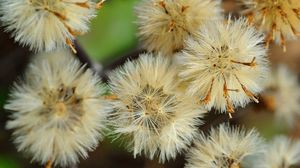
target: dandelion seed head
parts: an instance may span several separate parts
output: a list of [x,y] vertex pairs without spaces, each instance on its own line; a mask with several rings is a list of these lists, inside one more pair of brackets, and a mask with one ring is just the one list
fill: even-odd
[[88,158],[88,151],[95,149],[99,142],[103,137],[104,124],[107,111],[104,107],[105,101],[100,97],[103,92],[101,88],[100,81],[89,69],[86,70],[69,52],[56,52],[37,56],[29,66],[28,70],[26,71],[24,80],[15,84],[9,100],[4,108],[11,111],[10,119],[7,123],[7,129],[13,129],[14,143],[17,145],[18,151],[23,151],[31,156],[32,160],[44,164],[51,160],[54,165],[63,167],[77,163],[80,157],[84,158]]
[[300,165],[300,142],[289,138],[284,136],[277,136],[270,142],[262,160],[259,160],[262,162],[257,164],[259,168],[289,168]]
[[300,115],[300,87],[297,74],[295,74],[289,70],[287,66],[281,65],[275,68],[272,73],[271,72],[268,79],[265,83],[265,89],[262,95],[266,100],[270,110],[274,111],[276,118],[281,125],[284,120],[287,125],[291,127],[295,124],[296,120]]
[[211,168],[215,167],[230,168],[240,168],[245,166],[246,162],[246,158],[257,156],[262,154],[263,150],[262,145],[262,141],[263,142],[258,133],[254,130],[247,131],[241,128],[235,127],[229,127],[228,124],[221,124],[218,128],[212,129],[210,133],[207,137],[203,134],[200,135],[195,143],[195,148],[190,151],[187,156],[187,161],[186,168]]
[[95,3],[89,0],[8,0],[1,0],[0,11],[1,15],[1,20],[7,31],[11,32],[15,40],[35,51],[51,51],[57,48],[62,48],[68,45],[75,51],[72,42],[76,36],[86,33],[89,29],[88,24],[91,18],[95,17]]
[[186,46],[181,54],[177,54],[178,62],[182,67],[179,75],[182,80],[189,82],[188,93],[198,97],[200,101],[204,103],[207,109],[214,108],[222,112],[226,111],[232,113],[235,107],[244,106],[251,100],[258,102],[256,96],[262,89],[261,81],[263,81],[268,68],[266,56],[266,49],[262,46],[263,36],[252,27],[249,27],[244,18],[234,21],[229,20],[227,24],[222,21],[209,22],[198,31],[196,38],[188,38],[186,42]]
[[137,18],[137,22],[139,30],[139,35],[143,43],[143,45],[147,50],[152,51],[160,52],[164,55],[171,55],[175,52],[182,49],[185,38],[190,35],[193,35],[200,25],[202,25],[205,21],[210,20],[217,19],[221,17],[220,1],[218,0],[213,1],[209,0],[143,0],[136,8]]
[[259,29],[267,34],[266,40],[268,46],[270,42],[275,41],[283,46],[284,52],[286,49],[286,39],[295,39],[300,33],[300,1],[296,0],[240,0],[241,5],[243,5],[246,9],[242,12],[248,16],[249,20],[255,24]]
[[134,156],[143,154],[152,160],[157,155],[161,163],[176,157],[176,155],[186,149],[197,133],[197,125],[202,123],[200,119],[205,111],[198,107],[192,99],[176,92],[177,81],[176,80],[176,69],[171,64],[170,60],[159,55],[155,57],[151,54],[142,54],[138,60],[127,62],[123,67],[116,70],[110,74],[110,84],[112,93],[119,98],[111,103],[115,111],[111,116],[112,125],[115,129],[114,133],[119,137],[127,137],[126,142],[129,149],[133,151]]

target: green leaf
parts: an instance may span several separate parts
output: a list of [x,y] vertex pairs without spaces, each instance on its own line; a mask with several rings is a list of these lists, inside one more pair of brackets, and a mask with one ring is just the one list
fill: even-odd
[[136,26],[134,23],[135,21],[134,6],[138,0],[114,0],[105,2],[104,6],[99,10],[98,15],[92,22],[91,27],[91,31],[87,34],[83,36],[79,37],[79,42],[87,52],[91,58],[101,61],[103,64],[111,59],[115,59],[110,56],[122,55],[121,53],[125,52],[132,48],[137,44],[136,31]]
[[2,155],[0,155],[0,168],[18,168],[20,167],[13,158],[12,156]]

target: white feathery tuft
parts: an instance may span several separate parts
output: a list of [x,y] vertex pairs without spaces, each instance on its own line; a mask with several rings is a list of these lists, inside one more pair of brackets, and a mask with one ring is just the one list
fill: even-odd
[[300,0],[239,0],[241,6],[245,8],[241,13],[245,14],[250,22],[255,24],[258,29],[267,34],[266,38],[267,48],[270,42],[275,41],[282,46],[284,51],[286,51],[286,40],[296,39],[300,34]]
[[37,55],[26,72],[24,80],[14,84],[14,88],[10,95],[8,102],[5,106],[6,109],[11,111],[10,119],[7,123],[6,127],[13,130],[14,143],[17,145],[18,151],[23,151],[30,156],[33,160],[45,165],[49,160],[56,166],[66,166],[75,164],[79,161],[79,157],[88,158],[88,151],[94,150],[103,136],[103,130],[106,122],[107,110],[104,106],[105,102],[101,95],[104,91],[100,83],[100,79],[90,70],[81,65],[79,61],[72,56],[69,52],[60,52]]
[[264,148],[263,141],[260,137],[258,133],[254,130],[247,131],[244,129],[236,127],[231,127],[227,124],[221,124],[218,128],[212,129],[208,137],[203,134],[200,135],[195,143],[195,148],[191,150],[187,157],[187,161],[186,168],[239,168],[246,167],[247,163],[247,159],[251,157],[255,157],[263,154]]
[[95,8],[96,4],[89,0],[0,0],[0,8],[1,20],[7,31],[12,32],[12,36],[19,42],[23,45],[28,46],[30,49],[38,52],[43,51],[51,51],[59,48],[63,48],[68,45],[76,52],[76,51],[73,45],[73,41],[76,36],[86,33],[89,29],[88,24],[91,18],[95,17],[96,12]]
[[277,120],[280,125],[284,122],[290,127],[294,126],[296,122],[298,117],[300,117],[300,87],[297,74],[296,74],[291,71],[284,65],[279,65],[269,74],[269,78],[265,83],[265,89],[262,95],[267,106],[271,111],[273,111]]
[[159,55],[155,57],[151,54],[142,54],[138,60],[132,61],[128,61],[123,67],[116,70],[109,75],[112,94],[116,96],[116,100],[112,101],[112,107],[115,111],[111,116],[111,125],[115,128],[114,132],[117,136],[125,139],[129,149],[133,151],[134,156],[143,154],[152,160],[157,155],[161,163],[175,158],[177,154],[181,152],[188,147],[197,133],[197,126],[202,123],[201,119],[205,111],[201,108],[189,97],[175,91],[178,84],[176,80],[176,67],[172,66],[170,59]]
[[161,52],[164,55],[171,55],[176,52],[182,49],[184,41],[189,35],[193,36],[196,31],[197,31],[199,26],[203,25],[206,21],[210,20],[221,19],[221,4],[220,0],[142,0],[136,8],[137,19],[137,23],[139,30],[139,36],[142,42],[144,47],[149,51]]
[[229,19],[226,24],[222,21],[209,22],[204,26],[199,29],[196,38],[191,37],[186,41],[186,45],[182,53],[177,55],[178,61],[182,68],[179,76],[184,81],[188,83],[187,91],[190,95],[197,96],[199,100],[205,105],[208,110],[214,108],[222,112],[226,111],[230,114],[234,112],[234,108],[240,106],[244,106],[251,101],[258,102],[256,95],[263,90],[262,83],[268,71],[268,61],[266,57],[266,50],[263,45],[263,35],[257,32],[254,27],[249,26],[244,18],[233,21]]
[[263,158],[260,160],[261,162],[256,164],[258,168],[290,168],[295,166],[296,167],[300,166],[300,141],[298,140],[293,140],[285,136],[277,136],[270,142],[266,151]]

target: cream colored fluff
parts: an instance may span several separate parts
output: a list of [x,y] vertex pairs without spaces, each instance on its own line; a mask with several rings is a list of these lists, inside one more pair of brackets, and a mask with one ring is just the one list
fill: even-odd
[[14,88],[11,93],[8,102],[4,108],[11,111],[10,118],[7,123],[7,129],[13,129],[14,143],[17,145],[18,151],[23,151],[35,161],[45,165],[49,160],[56,166],[64,167],[77,163],[80,157],[84,158],[88,158],[88,151],[94,150],[103,136],[103,131],[107,113],[104,107],[105,102],[101,97],[102,91],[99,78],[90,70],[81,65],[70,53],[64,52],[54,52],[56,53],[43,54],[36,56],[26,72],[24,80],[15,83]]
[[258,133],[254,130],[250,130],[248,131],[244,129],[236,127],[231,127],[227,124],[221,124],[220,126],[211,130],[210,134],[207,137],[203,134],[200,135],[195,143],[195,146],[190,152],[187,156],[187,161],[186,168],[244,168],[249,167],[247,160],[259,156],[263,156],[264,147],[263,142]]
[[219,0],[142,0],[136,8],[137,19],[137,23],[139,31],[138,33],[144,47],[149,51],[161,52],[164,55],[171,55],[176,52],[182,49],[184,40],[190,35],[193,35],[197,31],[199,26],[203,25],[205,21],[210,20],[220,19],[221,15],[221,9]]
[[255,24],[258,29],[267,34],[266,41],[267,39],[267,45],[274,40],[278,43],[282,45],[285,52],[286,48],[286,40],[295,39],[300,35],[300,0],[239,0],[240,2],[245,8],[242,13],[248,16],[249,20]]
[[265,83],[265,89],[262,95],[266,100],[267,104],[271,106],[269,110],[273,110],[276,118],[278,122],[278,124],[282,125],[284,123],[289,126],[292,127],[296,124],[297,120],[300,116],[300,87],[299,83],[298,76],[290,70],[284,65],[280,65],[273,69],[272,73],[269,74],[269,78]]
[[109,75],[112,94],[116,96],[116,100],[112,101],[112,107],[115,111],[111,116],[111,123],[117,138],[123,139],[129,150],[133,151],[134,156],[143,154],[152,160],[156,155],[162,163],[173,158],[187,148],[194,138],[197,132],[197,126],[202,123],[201,120],[205,111],[200,107],[189,97],[176,92],[176,88],[178,84],[176,80],[176,67],[172,66],[169,58],[159,55],[155,56],[151,54],[142,54],[138,60],[133,61],[129,61],[122,67],[116,70]]
[[64,47],[67,45],[72,45],[72,42],[75,36],[86,33],[89,29],[88,24],[91,18],[95,17],[95,3],[89,0],[0,0],[0,6],[1,20],[7,31],[11,32],[15,40],[35,51],[49,51]]
[[194,38],[190,37],[186,42],[183,52],[177,55],[177,62],[181,67],[180,78],[188,83],[187,93],[194,96],[209,109],[214,108],[222,112],[226,111],[230,113],[234,112],[234,108],[240,106],[244,106],[250,101],[259,102],[255,95],[263,90],[263,82],[268,70],[268,61],[266,57],[266,50],[263,45],[263,36],[259,33],[253,27],[249,26],[245,19],[240,19],[236,20],[229,20],[227,24],[222,21],[208,22],[205,26],[201,27]]
[[261,168],[287,168],[298,167],[300,164],[300,141],[298,140],[293,140],[285,136],[280,135],[274,138],[268,145],[268,147],[263,157],[262,158],[261,162],[256,162],[257,164],[258,165],[254,166],[253,167]]

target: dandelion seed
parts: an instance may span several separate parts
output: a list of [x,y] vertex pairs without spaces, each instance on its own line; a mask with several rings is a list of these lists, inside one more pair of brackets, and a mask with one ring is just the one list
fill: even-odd
[[201,102],[205,104],[206,108],[209,110],[213,107],[222,112],[227,111],[230,116],[234,112],[234,108],[240,106],[244,106],[251,100],[258,102],[256,95],[258,93],[262,90],[262,82],[268,68],[266,56],[266,49],[262,46],[263,36],[257,32],[254,28],[249,27],[244,18],[234,21],[229,20],[227,24],[221,21],[209,22],[198,31],[196,38],[189,38],[186,42],[186,46],[182,53],[178,55],[178,61],[182,66],[179,76],[185,81],[189,82],[188,93],[199,97]]
[[176,75],[176,69],[171,64],[170,60],[159,55],[155,57],[151,54],[142,54],[138,60],[126,63],[123,67],[110,74],[110,85],[113,93],[118,99],[112,101],[112,107],[116,110],[112,115],[111,122],[115,129],[114,132],[119,137],[125,138],[129,149],[133,151],[134,156],[144,154],[151,159],[155,156],[159,157],[161,163],[176,157],[176,155],[186,149],[197,133],[197,125],[202,123],[200,119],[203,115],[204,111],[190,98],[175,91],[177,86]]
[[300,35],[300,0],[239,0],[243,6],[247,8],[242,12],[246,14],[249,20],[255,24],[261,30],[267,34],[266,39],[266,44],[268,48],[270,42],[275,41],[281,45],[284,51],[286,51],[286,39],[294,39]]
[[187,161],[186,168],[241,168],[247,166],[247,158],[259,156],[263,154],[263,147],[262,142],[263,142],[258,133],[254,130],[247,131],[243,129],[236,127],[230,127],[226,124],[221,124],[218,128],[212,129],[208,137],[203,134],[200,135],[198,139],[195,143],[195,148],[191,150],[187,157]]
[[274,111],[275,116],[280,124],[284,122],[291,127],[295,124],[296,120],[300,115],[300,86],[298,80],[298,76],[292,72],[284,65],[279,65],[273,72],[265,83],[265,90],[262,94],[262,98],[263,97],[269,110]]
[[271,141],[266,151],[262,160],[259,160],[262,162],[257,164],[257,168],[289,168],[296,167],[300,166],[300,141],[292,140],[284,136],[279,136],[274,138],[272,142]]
[[89,0],[1,0],[0,10],[1,16],[2,14],[1,20],[6,28],[7,31],[12,32],[12,36],[14,36],[15,40],[19,42],[23,45],[29,46],[30,50],[41,51],[50,51],[57,48],[61,48],[67,45],[76,53],[73,41],[76,36],[86,33],[89,30],[88,23],[95,15],[95,10],[96,4]]
[[197,31],[198,27],[208,20],[219,19],[221,16],[220,0],[211,1],[213,0],[144,0],[136,7],[136,11],[138,19],[137,23],[139,28],[139,35],[143,43],[143,45],[147,50],[152,51],[161,52],[165,55],[171,55],[175,52],[182,49],[184,40],[187,36],[192,35]]
[[84,158],[88,157],[88,151],[95,149],[98,143],[103,137],[104,122],[106,117],[106,110],[103,106],[105,101],[101,97],[102,91],[99,79],[89,70],[85,70],[80,64],[70,53],[64,52],[56,52],[38,56],[29,67],[28,71],[26,72],[24,81],[15,84],[14,89],[11,93],[9,101],[5,106],[5,109],[12,111],[10,119],[7,123],[7,129],[13,129],[14,143],[17,145],[18,151],[23,151],[33,158],[31,160],[44,164],[59,166],[63,167],[77,163],[80,157]]

